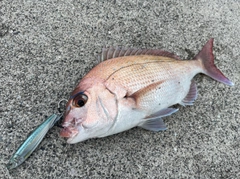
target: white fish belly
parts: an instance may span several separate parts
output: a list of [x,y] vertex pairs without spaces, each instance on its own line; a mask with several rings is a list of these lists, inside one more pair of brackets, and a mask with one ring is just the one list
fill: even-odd
[[130,102],[126,100],[128,99],[122,99],[118,104],[118,114],[115,120],[112,125],[108,131],[108,132],[103,135],[102,135],[98,137],[103,137],[118,133],[125,131],[137,126],[141,123],[143,119],[146,115],[145,111],[133,108],[128,104]]

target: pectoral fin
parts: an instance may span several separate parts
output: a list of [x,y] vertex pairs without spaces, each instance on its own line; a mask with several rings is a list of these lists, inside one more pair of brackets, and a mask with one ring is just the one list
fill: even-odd
[[158,94],[158,89],[159,91],[163,82],[164,84],[164,81],[158,81],[158,82],[150,84],[150,85],[137,91],[130,96],[130,97],[134,99],[138,108],[144,109],[149,106],[153,106],[156,101],[156,97]]

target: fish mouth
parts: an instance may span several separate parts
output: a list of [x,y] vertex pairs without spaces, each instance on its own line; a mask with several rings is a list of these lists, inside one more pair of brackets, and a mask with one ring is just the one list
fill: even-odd
[[77,130],[74,126],[74,128],[70,127],[65,127],[61,130],[60,135],[62,137],[69,138],[73,138],[74,137],[79,133],[78,128]]
[[68,138],[68,142],[72,140],[75,136],[77,136],[79,132],[79,128],[81,124],[80,121],[82,120],[74,118],[73,119],[67,122],[64,122],[62,125],[63,128],[61,129],[60,134],[61,137]]

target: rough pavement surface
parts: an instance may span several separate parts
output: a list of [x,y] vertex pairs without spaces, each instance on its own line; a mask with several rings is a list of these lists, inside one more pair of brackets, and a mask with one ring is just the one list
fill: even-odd
[[[240,126],[239,121],[240,99],[240,10],[240,2],[236,0],[229,3],[225,0],[177,1],[170,0],[158,1],[134,0],[126,1],[60,0],[56,1],[38,0],[15,1],[9,0],[0,0],[0,7],[0,152],[0,178],[98,178],[229,178],[240,178]],[[105,138],[88,140],[84,142],[72,145],[67,144],[65,139],[59,137],[59,128],[55,127],[50,131],[35,152],[20,166],[9,172],[5,166],[11,156],[32,130],[49,116],[56,111],[56,105],[59,100],[67,98],[78,82],[97,62],[97,55],[104,46],[116,46],[165,49],[175,53],[183,59],[191,59],[211,37],[215,38],[214,47],[215,63],[236,85],[230,88],[203,75],[199,75],[195,77],[198,89],[198,98],[193,106],[181,107],[179,111],[173,115],[163,119],[168,127],[167,131],[156,133],[137,128]]]

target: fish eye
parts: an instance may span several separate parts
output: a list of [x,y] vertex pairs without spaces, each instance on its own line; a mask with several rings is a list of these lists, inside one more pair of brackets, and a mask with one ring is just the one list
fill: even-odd
[[79,93],[81,94],[76,95],[73,100],[73,105],[76,107],[83,107],[86,103],[88,99],[88,98],[85,94]]

